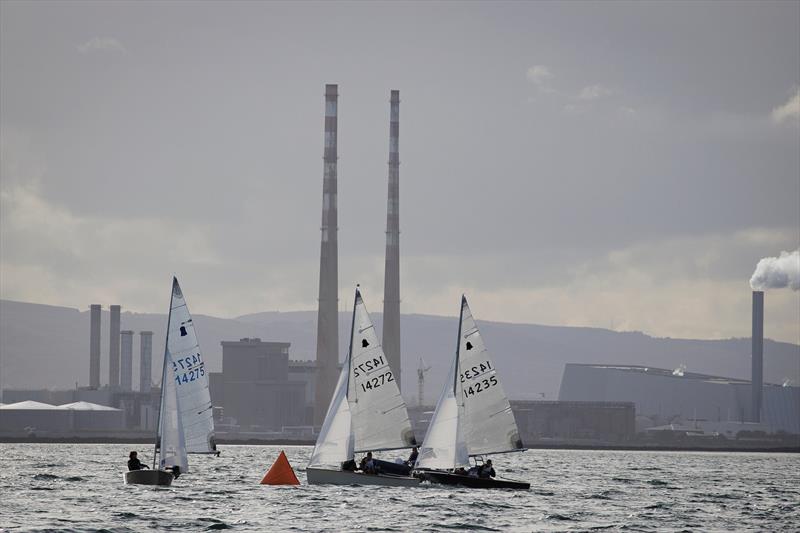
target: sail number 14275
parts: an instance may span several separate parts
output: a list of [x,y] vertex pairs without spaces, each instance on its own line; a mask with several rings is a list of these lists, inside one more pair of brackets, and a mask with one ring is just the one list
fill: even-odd
[[178,386],[180,385],[194,381],[205,375],[204,363],[199,352],[198,354],[180,358],[173,362],[173,367],[175,374],[175,380]]

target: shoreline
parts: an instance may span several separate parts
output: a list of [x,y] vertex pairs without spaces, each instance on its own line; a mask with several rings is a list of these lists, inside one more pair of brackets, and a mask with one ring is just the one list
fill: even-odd
[[[800,443],[793,445],[782,444],[768,445],[756,442],[735,446],[725,445],[711,446],[702,446],[694,443],[682,445],[651,444],[593,444],[555,443],[539,443],[528,445],[525,449],[532,450],[640,451],[667,452],[712,452],[733,453],[737,452],[776,453],[800,453]],[[0,438],[0,444],[153,444],[153,438],[133,437],[23,437],[15,437],[5,436]],[[303,439],[218,439],[217,444],[221,446],[242,445],[267,446],[313,446],[315,441]]]

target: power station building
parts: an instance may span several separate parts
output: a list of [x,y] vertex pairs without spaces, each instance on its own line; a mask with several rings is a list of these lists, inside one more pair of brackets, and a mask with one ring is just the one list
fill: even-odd
[[258,338],[243,338],[238,341],[225,341],[221,343],[223,351],[222,372],[210,374],[210,383],[212,403],[215,407],[221,407],[224,419],[239,432],[254,432],[281,431],[284,427],[307,425],[310,421],[310,408],[306,408],[308,399],[313,392],[308,390],[308,382],[314,378],[313,372],[292,372],[292,377],[303,376],[296,380],[290,380],[289,343],[281,342],[265,342]]
[[636,407],[636,414],[639,422],[649,426],[659,426],[679,421],[696,421],[702,426],[704,421],[711,425],[726,422],[750,423],[753,428],[772,433],[781,432],[800,434],[800,388],[765,383],[762,388],[760,424],[753,421],[751,381],[687,372],[681,369],[671,370],[643,366],[580,364],[566,364],[560,388],[559,401],[604,402],[632,402]]

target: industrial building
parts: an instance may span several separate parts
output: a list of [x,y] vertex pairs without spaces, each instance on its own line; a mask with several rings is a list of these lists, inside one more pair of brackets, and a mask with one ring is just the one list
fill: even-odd
[[587,401],[632,402],[636,405],[638,430],[659,427],[668,428],[672,425],[690,421],[693,429],[720,432],[729,435],[736,435],[734,427],[738,423],[741,431],[800,434],[800,388],[789,386],[763,383],[763,349],[764,295],[763,291],[752,291],[752,366],[751,381],[689,372],[682,368],[671,370],[643,366],[621,365],[566,364],[558,398],[563,401]]
[[119,409],[87,402],[74,402],[62,405],[55,405],[29,400],[0,406],[0,434],[14,436],[37,435],[35,436],[61,437],[92,434],[104,434],[121,431],[125,427],[124,412]]
[[[710,423],[737,422],[745,429],[752,419],[752,383],[749,381],[689,372],[681,369],[671,370],[650,367],[584,364],[566,364],[560,388],[559,401],[606,402],[632,402],[636,407],[638,429],[643,430],[649,427],[689,421],[701,427],[705,420]],[[800,433],[800,388],[765,383],[762,388],[761,425],[770,432]]]
[[563,401],[542,401],[511,401],[511,407],[515,417],[522,440],[527,445],[543,441],[577,441],[607,444],[612,443],[622,443],[632,440],[635,436],[635,405],[629,402]]
[[243,338],[238,341],[225,341],[221,342],[223,351],[222,372],[210,374],[210,386],[212,402],[215,407],[222,407],[225,424],[240,432],[259,432],[280,431],[287,426],[300,426],[309,424],[307,402],[309,396],[308,383],[312,375],[299,369],[292,372],[293,377],[299,374],[305,376],[295,381],[290,379],[289,350],[290,344],[282,342],[265,342],[258,338]]

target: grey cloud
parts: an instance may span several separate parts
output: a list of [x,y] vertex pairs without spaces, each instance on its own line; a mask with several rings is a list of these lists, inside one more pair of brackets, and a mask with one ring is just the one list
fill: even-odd
[[[646,310],[630,311],[630,327],[688,330],[667,288],[689,290],[732,302],[758,257],[797,247],[800,223],[798,129],[774,126],[769,112],[799,80],[800,7],[797,3],[721,4],[469,3],[465,4],[347,3],[153,3],[2,3],[0,22],[0,93],[3,296],[81,306],[94,296],[123,302],[126,308],[159,311],[164,281],[175,271],[189,287],[200,288],[199,311],[231,316],[270,308],[309,309],[316,305],[322,165],[323,85],[339,82],[339,227],[342,288],[361,280],[373,295],[382,292],[389,89],[401,90],[401,238],[404,311],[450,313],[451,293],[474,289],[496,308],[494,319],[599,321],[601,315],[581,309],[607,305],[626,315],[622,301],[639,290],[654,291],[653,301],[668,316],[637,320]],[[77,54],[74,46],[100,29],[132,53]],[[744,332],[737,316],[705,318],[698,313],[695,332]],[[751,246],[733,237],[760,228],[790,232],[779,242]],[[595,83],[615,90],[605,103],[579,100],[582,89]],[[540,306],[556,299],[560,312],[549,319],[514,295],[530,295]],[[690,257],[703,257],[705,243],[727,260],[707,269]],[[621,284],[628,274],[631,285],[623,291],[596,289]],[[173,249],[172,240],[184,234],[186,247]],[[564,105],[574,105],[580,113],[564,114]],[[608,258],[626,257],[629,269]],[[672,257],[657,253],[663,244]]]
[[85,54],[97,51],[118,52],[125,53],[126,51],[125,47],[117,39],[109,37],[95,37],[83,43],[76,46],[77,49],[80,53]]

